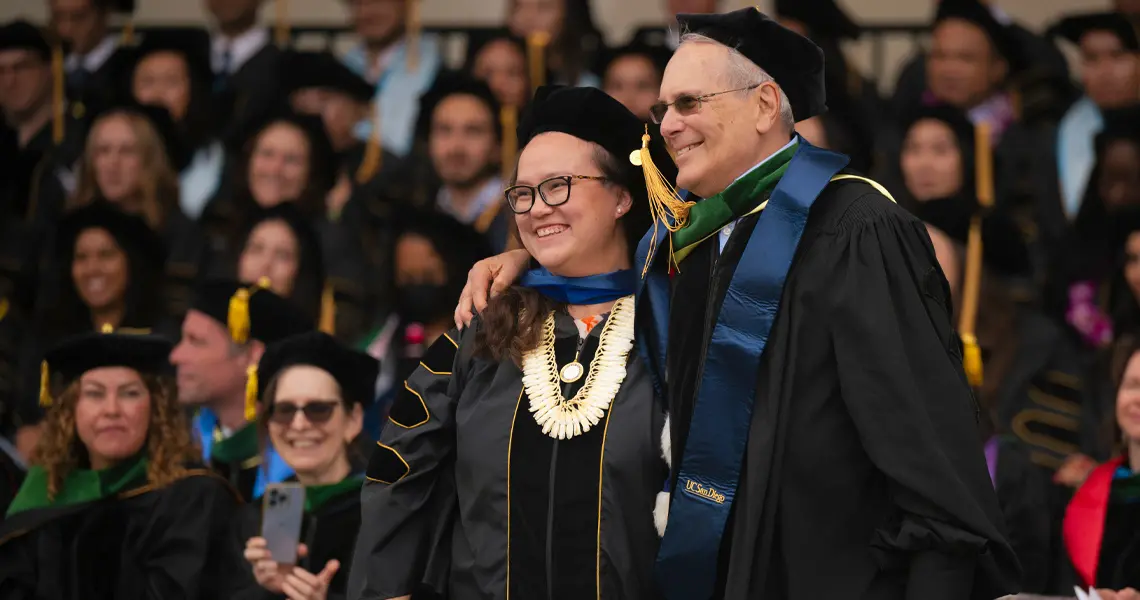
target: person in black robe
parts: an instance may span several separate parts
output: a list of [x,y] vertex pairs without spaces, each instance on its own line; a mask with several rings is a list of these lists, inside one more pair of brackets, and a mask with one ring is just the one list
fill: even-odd
[[[315,332],[291,337],[269,347],[257,366],[260,380],[266,382],[258,389],[264,408],[258,422],[262,433],[294,470],[295,480],[305,487],[305,511],[298,554],[303,558],[291,571],[274,561],[261,534],[262,502],[244,508],[237,535],[260,586],[246,595],[250,598],[279,598],[283,592],[305,591],[315,578],[327,598],[344,598],[356,537],[361,524],[360,493],[364,480],[364,465],[355,442],[362,430],[364,408],[372,403],[380,362],[368,355],[348,348],[326,334]],[[293,441],[308,440],[312,445],[294,448]]]
[[318,236],[312,224],[306,220],[294,204],[285,203],[262,211],[254,218],[240,246],[240,252],[233,260],[233,271],[229,275],[250,286],[265,277],[270,281],[270,290],[282,297],[289,299],[315,327],[321,317],[322,299],[326,284],[322,254]]
[[53,399],[50,385],[43,389],[44,402],[50,405],[46,431],[33,466],[0,526],[0,598],[7,600],[102,598],[109,599],[211,598],[228,597],[225,585],[240,562],[230,540],[230,527],[240,501],[231,486],[199,465],[184,415],[176,400],[166,358],[171,343],[153,335],[119,332],[108,331],[71,338],[45,355],[45,380],[53,373],[65,390]]
[[602,81],[601,89],[619,101],[645,122],[651,122],[650,108],[657,100],[657,95],[666,65],[672,52],[663,46],[652,46],[636,40],[622,47],[604,50],[600,53],[598,64],[594,69],[599,75]]
[[[688,227],[674,225],[685,213],[675,199],[660,199],[672,216],[643,239],[648,268],[640,306],[653,383],[669,399],[672,499],[657,569],[658,590],[667,598],[820,597],[990,599],[1019,589],[1020,573],[979,443],[978,412],[962,367],[961,343],[950,319],[950,298],[924,225],[881,193],[880,185],[843,170],[847,157],[814,148],[792,135],[794,122],[823,110],[823,53],[808,40],[780,26],[754,8],[720,15],[680,15],[679,24],[718,43],[684,42],[669,64],[655,116],[669,145],[678,152],[678,186],[703,199],[688,208]],[[513,255],[474,267],[457,318],[468,317],[471,297],[483,302],[495,269],[498,288],[518,275],[521,259]],[[728,77],[729,48],[736,48],[760,70],[747,80]],[[742,92],[696,101],[689,93],[711,94],[743,87]],[[714,403],[710,398],[753,397],[754,402]],[[776,274],[766,268],[770,253],[780,255]],[[734,118],[757,124],[727,126]]]
[[276,111],[281,99],[280,86],[282,79],[282,50],[272,41],[269,29],[258,24],[258,15],[264,0],[208,0],[205,4],[216,26],[211,45],[211,64],[214,74],[214,96],[222,114],[227,117],[221,130],[221,138],[232,154],[240,154],[242,146],[256,128]]
[[[666,471],[660,444],[666,418],[638,351],[633,349],[633,241],[646,226],[647,187],[639,170],[628,162],[629,148],[636,148],[645,129],[641,121],[618,102],[593,88],[540,87],[519,127],[520,153],[517,183],[506,191],[523,242],[540,266],[525,282],[494,301],[481,319],[461,333],[453,329],[431,346],[393,405],[388,423],[370,460],[362,500],[362,525],[349,582],[349,598],[395,598],[426,590],[449,597],[655,598],[651,571],[661,529],[655,531],[654,508]],[[655,141],[645,150],[672,176],[664,146]]]
[[250,287],[232,280],[206,280],[197,288],[194,300],[182,324],[182,338],[170,354],[170,361],[178,371],[179,401],[196,409],[192,424],[204,461],[235,487],[244,499],[251,501],[259,497],[267,484],[283,481],[294,473],[273,450],[260,448],[255,421],[258,409],[256,367],[267,345],[293,335],[314,330],[313,323],[290,302],[269,290],[271,282],[263,280]]
[[79,0],[71,2],[49,2],[48,7],[51,28],[68,50],[64,60],[66,95],[72,102],[72,109],[79,116],[89,111],[99,111],[115,101],[116,85],[125,70],[130,68],[129,58],[120,43],[120,36],[112,34],[109,25],[113,13],[131,13],[134,9],[134,0]]

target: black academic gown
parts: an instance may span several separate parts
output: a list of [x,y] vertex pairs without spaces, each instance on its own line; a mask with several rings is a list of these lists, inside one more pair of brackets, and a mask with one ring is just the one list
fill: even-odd
[[[498,362],[471,357],[471,344],[480,325],[476,323],[461,336],[459,350],[444,336],[432,346],[398,398],[369,465],[362,501],[363,523],[349,585],[349,598],[391,598],[426,587],[453,600],[500,598],[554,599],[609,598],[653,598],[652,568],[659,543],[653,516],[655,498],[667,476],[660,446],[664,415],[636,349],[629,355],[626,378],[602,421],[586,433],[560,442],[543,434],[530,413],[520,370],[509,360]],[[563,312],[557,315],[555,351],[559,368],[574,359],[579,336],[572,319]],[[600,324],[587,336],[578,359],[588,369],[598,345]],[[563,386],[563,394],[570,398],[584,379]]]
[[203,599],[229,598],[224,582],[233,580],[232,570],[243,560],[233,549],[231,528],[238,501],[226,483],[199,470],[187,477],[157,490],[143,482],[116,496],[76,505],[34,509],[15,514],[0,524],[0,600],[77,599],[138,600]]
[[250,58],[235,72],[225,78],[225,85],[219,93],[218,101],[228,119],[220,137],[232,153],[240,155],[243,145],[254,132],[280,105],[283,99],[279,89],[282,78],[282,51],[274,44],[270,42]]
[[[978,408],[965,381],[959,340],[952,324],[949,291],[923,224],[863,182],[831,183],[814,203],[783,290],[780,308],[757,374],[756,399],[739,483],[719,555],[718,598],[990,599],[1017,590],[1020,575],[983,457],[977,423]],[[740,219],[719,258],[715,237],[695,249],[674,277],[666,363],[674,473],[679,470],[704,361],[717,310],[760,214]]]
[[1028,593],[1045,593],[1057,589],[1051,585],[1057,565],[1054,559],[1059,539],[1059,522],[1050,502],[1050,480],[1031,462],[1029,453],[1023,443],[1011,436],[1002,436],[998,441],[998,452],[995,473],[995,486],[1002,513],[1008,527],[1010,543],[1022,567],[1022,591]]
[[[323,503],[317,510],[305,513],[302,525],[301,542],[307,546],[309,554],[299,559],[298,566],[311,573],[319,573],[330,560],[338,560],[341,566],[335,575],[328,589],[327,600],[343,600],[346,596],[349,568],[352,563],[352,556],[361,521],[361,494],[358,486],[341,493]],[[260,535],[263,503],[255,502],[242,508],[239,516],[238,533],[240,548],[244,549],[245,542],[252,537]],[[255,584],[242,594],[235,596],[234,600],[257,600],[284,599],[284,595],[273,594]],[[247,581],[243,576],[238,582]]]

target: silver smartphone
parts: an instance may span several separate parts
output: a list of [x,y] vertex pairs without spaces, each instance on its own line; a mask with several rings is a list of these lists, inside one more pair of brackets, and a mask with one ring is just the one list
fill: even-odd
[[275,562],[286,564],[295,564],[297,560],[297,550],[300,539],[304,511],[305,489],[300,483],[277,483],[267,485],[263,498],[262,525],[262,537],[267,541],[267,548]]

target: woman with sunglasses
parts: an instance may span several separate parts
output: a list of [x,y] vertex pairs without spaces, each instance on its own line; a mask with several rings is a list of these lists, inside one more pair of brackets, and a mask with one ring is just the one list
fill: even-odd
[[262,503],[249,506],[241,522],[241,537],[246,540],[244,554],[261,589],[249,591],[248,598],[287,598],[291,600],[324,600],[329,597],[344,597],[348,568],[360,523],[360,492],[363,481],[363,462],[352,447],[363,427],[363,410],[373,399],[380,363],[369,355],[346,348],[326,333],[314,332],[296,335],[269,346],[258,365],[258,379],[269,383],[257,391],[265,409],[259,418],[263,444],[266,439],[295,473],[295,480],[305,486],[305,516],[296,566],[276,563],[260,533]]
[[[537,263],[520,285],[495,298],[478,321],[461,333],[453,330],[430,347],[392,406],[387,425],[369,463],[363,497],[363,525],[357,547],[349,597],[400,598],[432,592],[454,598],[653,598],[652,571],[659,541],[655,507],[668,471],[660,446],[666,418],[633,340],[634,290],[641,267],[633,264],[635,245],[649,225],[647,179],[630,158],[648,138],[643,122],[616,100],[593,88],[540,87],[517,133],[522,147],[513,184],[505,194],[524,246]],[[670,181],[676,172],[662,144],[649,140],[636,165],[657,163]]]

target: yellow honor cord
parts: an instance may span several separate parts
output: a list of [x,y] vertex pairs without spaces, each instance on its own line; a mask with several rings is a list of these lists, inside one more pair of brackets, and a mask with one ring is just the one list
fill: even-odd
[[258,373],[257,364],[247,367],[247,378],[244,413],[245,421],[250,422],[256,420],[257,415],[258,379]]
[[331,283],[326,282],[322,290],[321,305],[321,310],[319,322],[319,330],[324,333],[331,335],[335,335],[336,329],[337,305],[336,307],[335,290]]
[[963,366],[971,386],[980,388],[984,379],[984,369],[976,334],[976,323],[983,267],[982,212],[992,206],[994,199],[992,152],[989,125],[980,122],[975,128],[975,169],[976,193],[980,210],[972,217],[968,234],[962,292],[962,302],[958,329],[963,345]]
[[123,25],[120,39],[120,43],[125,46],[129,46],[134,44],[135,28],[133,17],[128,16]]
[[381,112],[379,103],[374,100],[372,104],[372,123],[370,135],[367,141],[363,158],[355,174],[357,184],[365,184],[380,171],[382,166],[381,121]]
[[[676,189],[663,175],[653,162],[649,146],[651,139],[646,125],[640,149],[631,153],[630,163],[641,167],[645,180],[651,214],[654,224],[654,228],[646,263],[643,268],[643,278],[649,269],[649,261],[655,254],[657,233],[659,224],[664,226],[670,233],[678,231],[687,225],[689,220],[689,211],[695,202],[681,200]],[[673,262],[671,239],[670,241],[670,261]]]
[[49,366],[46,360],[41,362],[40,387],[40,391],[39,402],[40,406],[46,408],[51,406],[53,402],[50,389],[50,375]]
[[65,128],[64,122],[65,108],[65,83],[64,56],[61,44],[57,41],[52,47],[51,58],[53,81],[52,87],[52,137],[54,144],[60,144],[64,140]]
[[501,176],[504,182],[510,181],[512,177],[518,150],[517,128],[518,124],[518,108],[504,105],[501,109],[500,114],[502,133],[501,156]]
[[275,5],[276,14],[275,31],[275,41],[278,46],[283,47],[287,47],[290,42],[290,30],[288,14],[288,0],[276,0]]
[[550,35],[545,32],[537,32],[528,36],[526,40],[528,64],[532,90],[536,90],[543,85],[545,85],[546,71],[546,49],[550,42]]
[[406,62],[407,72],[412,73],[416,71],[419,63],[420,37],[422,26],[420,11],[419,0],[409,0],[406,16],[405,27],[405,32],[407,41]]

